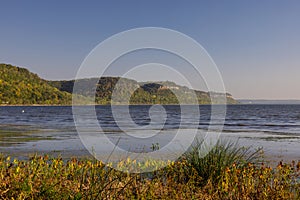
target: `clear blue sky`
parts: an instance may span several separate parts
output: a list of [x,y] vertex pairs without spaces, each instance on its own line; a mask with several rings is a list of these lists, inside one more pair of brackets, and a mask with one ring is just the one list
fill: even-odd
[[257,1],[149,1],[129,1],[0,1],[1,10],[0,25],[0,62],[13,64],[25,67],[47,79],[73,79],[78,68],[85,57],[97,44],[112,35],[125,30],[138,27],[153,26],[163,27],[177,30],[186,34],[198,41],[208,52],[212,57],[222,73],[227,91],[231,93],[238,98],[267,99],[300,99],[300,1],[287,0]]

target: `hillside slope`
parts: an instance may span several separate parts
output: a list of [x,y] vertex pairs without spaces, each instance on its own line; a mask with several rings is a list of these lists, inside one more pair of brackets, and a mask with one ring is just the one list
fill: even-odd
[[26,69],[6,64],[0,64],[0,104],[12,104],[10,105],[19,104],[23,104],[27,105],[36,104],[51,104],[55,105],[64,104],[71,104],[72,95],[69,93],[61,91],[55,87],[49,85],[46,81],[42,79],[37,75],[30,72]]
[[[128,104],[128,98],[131,105],[132,104],[180,104],[178,103],[187,104],[209,104],[213,103],[218,104],[222,104],[227,103],[223,101],[222,94],[218,93],[211,93],[200,91],[195,91],[184,86],[181,86],[169,81],[159,82],[139,82],[129,79],[117,77],[101,77],[99,80],[95,78],[87,79],[80,79],[76,81],[77,91],[78,94],[88,97],[95,97],[97,104]],[[48,83],[62,91],[72,93],[73,91],[74,80],[70,80],[68,81],[49,81]],[[226,100],[228,104],[236,104],[237,102],[230,94],[226,93]],[[212,103],[210,95],[214,95],[213,101]],[[114,98],[111,97],[114,92]],[[193,98],[195,94],[197,99]]]
[[[226,103],[221,99],[222,94],[218,93],[211,93],[200,91],[195,91],[183,86],[181,86],[169,81],[161,82],[142,82],[140,83],[134,80],[117,77],[103,77],[98,80],[97,78],[83,79],[76,80],[77,89],[76,94],[79,98],[79,103],[89,102],[95,98],[95,104],[128,104],[128,100],[130,104],[176,104],[180,103],[187,104],[197,104]],[[5,105],[29,105],[38,104],[61,105],[70,105],[72,102],[72,93],[75,80],[61,81],[49,81],[42,79],[37,75],[32,73],[27,69],[5,64],[0,64],[0,104]],[[234,104],[238,102],[229,94],[226,94],[227,103]],[[214,95],[214,102],[211,102],[210,95]],[[197,98],[192,98],[195,93]],[[112,99],[112,93],[114,96]]]

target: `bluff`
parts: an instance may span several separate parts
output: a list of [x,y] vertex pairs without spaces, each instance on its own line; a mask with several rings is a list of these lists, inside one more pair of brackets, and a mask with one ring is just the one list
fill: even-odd
[[[101,77],[99,80],[95,78],[87,79],[82,79],[76,80],[76,94],[91,98],[95,98],[96,104],[128,104],[128,99],[130,104],[180,104],[178,103],[187,104],[225,104],[223,103],[231,104],[235,104],[238,102],[228,93],[224,94],[213,92],[207,92],[189,89],[187,86],[181,86],[169,81],[153,82],[138,82],[131,79],[116,77]],[[66,81],[48,81],[48,83],[62,91],[72,93],[75,80],[70,80]],[[225,96],[226,102],[223,100]]]
[[[129,99],[129,104],[177,104],[180,102],[186,104],[200,104],[223,103],[234,104],[238,102],[229,94],[223,94],[193,90],[187,87],[178,85],[170,81],[152,82],[140,82],[130,79],[115,77],[101,77],[100,79],[94,78],[76,80],[76,87],[77,85],[76,96],[80,98],[80,103],[90,102],[89,99],[95,99],[95,104],[127,104]],[[52,81],[42,79],[36,74],[32,73],[27,69],[7,64],[0,64],[0,104],[5,105],[31,105],[35,104],[64,105],[70,105],[72,102],[72,96],[75,80]],[[227,102],[223,102],[221,96],[225,95]],[[211,95],[214,95],[214,102],[211,102]],[[192,100],[195,100],[192,95],[196,95],[196,102]]]
[[72,96],[70,93],[62,91],[48,84],[48,82],[42,79],[36,74],[32,73],[27,69],[14,66],[6,64],[0,64],[0,104],[7,104],[11,105],[20,104],[24,105],[39,104],[53,104],[57,105],[62,104],[68,104],[71,102]]

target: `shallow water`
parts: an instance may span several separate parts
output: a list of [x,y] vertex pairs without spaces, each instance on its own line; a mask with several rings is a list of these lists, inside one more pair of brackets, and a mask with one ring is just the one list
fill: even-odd
[[[160,147],[166,146],[169,142],[173,140],[179,127],[186,132],[187,138],[193,136],[188,136],[189,130],[195,127],[202,133],[206,131],[210,123],[210,117],[211,107],[208,105],[199,106],[200,110],[200,117],[196,111],[195,106],[184,106],[185,111],[182,115],[180,106],[164,106],[166,122],[161,114],[164,110],[159,107],[151,110],[151,106],[142,106],[130,106],[130,113],[131,119],[127,118],[125,111],[126,106],[117,106],[117,112],[119,116],[117,124],[112,114],[110,106],[96,106],[96,111],[98,120],[101,130],[89,129],[89,124],[92,116],[86,115],[81,122],[87,126],[86,130],[87,134],[99,134],[98,138],[101,141],[106,141],[99,138],[104,136],[124,150],[135,152],[150,152],[153,144],[159,143]],[[68,106],[6,106],[0,108],[0,152],[19,155],[24,155],[35,152],[42,153],[54,153],[63,154],[69,156],[90,155],[79,138],[75,125],[72,113],[72,107]],[[273,155],[280,156],[279,155],[291,157],[294,159],[300,158],[300,105],[231,105],[227,107],[227,114],[222,133],[222,137],[228,138],[232,140],[238,140],[242,145],[258,147],[263,146],[266,152]],[[215,131],[219,130],[220,124],[213,122],[210,128]],[[104,153],[108,150],[104,144],[99,144],[98,150]],[[179,147],[182,141],[174,141]],[[129,123],[132,118],[134,124]],[[87,110],[94,107],[86,107]]]

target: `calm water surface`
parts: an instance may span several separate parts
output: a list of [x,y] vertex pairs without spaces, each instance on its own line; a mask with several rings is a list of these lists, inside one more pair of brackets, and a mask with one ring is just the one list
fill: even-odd
[[[72,107],[68,106],[5,106],[0,108],[0,152],[9,153],[46,152],[54,152],[65,153],[69,155],[80,155],[88,154],[80,140],[76,131],[72,113]],[[222,137],[237,139],[244,145],[263,146],[271,152],[276,151],[284,155],[283,151],[288,151],[292,155],[300,158],[300,105],[231,105],[227,107],[227,113],[222,135]],[[159,134],[150,141],[154,143],[156,141],[163,145],[169,141],[167,135],[171,137],[175,133],[179,126],[183,129],[189,129],[197,124],[198,129],[205,131],[210,123],[210,106],[204,105],[199,107],[201,115],[197,118],[193,114],[181,116],[179,106],[164,106],[166,113],[166,121],[162,127],[154,124],[149,127],[150,121],[149,110],[151,106],[130,106],[130,114],[133,121],[140,127],[138,130],[130,127],[126,130],[134,134],[138,132],[146,135],[157,128],[160,132],[166,134]],[[111,112],[110,106],[96,106],[97,117],[103,132],[113,138],[118,138],[122,137],[122,131],[115,122]],[[150,144],[143,143],[141,138],[135,141],[127,141],[120,145],[126,148],[136,147],[138,143],[145,147]],[[121,116],[123,125],[127,119]],[[194,106],[190,107],[191,113],[193,113]],[[85,123],[89,124],[89,118],[87,118]],[[124,109],[121,105],[119,109]]]

